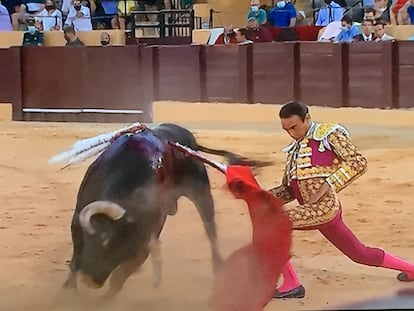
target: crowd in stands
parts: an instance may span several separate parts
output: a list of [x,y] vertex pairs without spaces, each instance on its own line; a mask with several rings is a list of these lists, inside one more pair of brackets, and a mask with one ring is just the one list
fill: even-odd
[[[393,40],[394,38],[385,32],[386,25],[414,25],[414,0],[311,0],[315,7],[314,26],[318,28],[317,41],[328,42],[381,41]],[[260,4],[260,0],[250,0],[251,7],[247,14],[246,23],[241,29],[245,36],[238,35],[237,29],[230,25],[224,27],[224,32],[216,39],[216,44],[240,43],[245,44],[246,40],[253,43],[279,41],[294,41],[299,40],[298,31],[306,18],[305,13],[295,8],[295,1],[278,0],[272,8]]]
[[[62,31],[69,45],[79,45],[82,43],[76,36],[76,31],[89,31],[99,29],[126,29],[132,21],[131,14],[132,11],[158,11],[164,9],[182,8],[186,5],[192,5],[193,0],[0,0],[0,31],[25,31],[23,45],[42,45],[44,40],[44,32],[55,31]],[[153,22],[157,20],[158,16],[154,14],[147,14],[145,15],[138,15],[135,20],[144,20],[149,22]],[[109,34],[105,32],[105,38],[101,40],[103,46]],[[67,39],[75,35],[74,41]]]

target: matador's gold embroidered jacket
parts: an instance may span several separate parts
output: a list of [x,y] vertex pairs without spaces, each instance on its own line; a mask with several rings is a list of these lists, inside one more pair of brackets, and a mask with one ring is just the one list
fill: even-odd
[[[293,224],[293,228],[307,228],[326,223],[333,219],[339,210],[340,206],[336,194],[365,172],[367,168],[367,160],[349,139],[349,133],[343,126],[336,124],[329,124],[312,122],[307,134],[303,140],[293,142],[283,150],[287,155],[285,171],[281,186],[269,190],[286,204],[297,198],[300,205],[296,206],[286,206],[286,210]],[[318,191],[324,183],[328,183],[330,191],[326,194],[315,204],[309,204],[310,197]]]

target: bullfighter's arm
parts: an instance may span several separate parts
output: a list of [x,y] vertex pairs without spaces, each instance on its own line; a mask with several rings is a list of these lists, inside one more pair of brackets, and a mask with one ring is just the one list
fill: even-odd
[[367,169],[367,159],[342,131],[336,130],[327,137],[329,144],[333,147],[332,149],[337,156],[340,162],[340,167],[326,179],[327,182],[335,192],[339,192],[360,176],[364,174]]
[[295,200],[295,197],[291,188],[288,186],[286,176],[282,179],[282,184],[269,190],[270,193],[275,197],[279,199],[285,204]]

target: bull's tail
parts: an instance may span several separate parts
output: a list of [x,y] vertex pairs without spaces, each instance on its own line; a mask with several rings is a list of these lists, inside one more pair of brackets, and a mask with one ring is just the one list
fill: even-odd
[[231,152],[226,150],[214,149],[199,145],[198,146],[198,150],[207,153],[215,155],[223,156],[225,158],[229,165],[245,165],[258,168],[260,167],[264,167],[272,165],[274,163],[271,161],[267,161],[255,160],[249,159],[241,155],[237,154]]

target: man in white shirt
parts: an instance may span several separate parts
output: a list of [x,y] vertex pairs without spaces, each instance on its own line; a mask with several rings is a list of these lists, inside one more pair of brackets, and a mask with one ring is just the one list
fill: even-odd
[[73,2],[73,6],[70,8],[65,24],[69,26],[73,24],[74,29],[77,31],[91,31],[92,29],[91,17],[89,8],[85,6],[81,5],[81,4],[80,0],[74,0]]
[[394,40],[394,37],[391,36],[385,33],[385,29],[384,29],[386,24],[384,21],[380,20],[378,20],[374,25],[374,32],[376,37],[375,41],[377,42]]
[[62,14],[57,8],[56,3],[52,0],[46,0],[45,3],[45,9],[40,12],[35,18],[37,23],[41,25],[41,29],[44,31],[62,30]]

